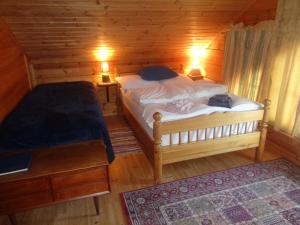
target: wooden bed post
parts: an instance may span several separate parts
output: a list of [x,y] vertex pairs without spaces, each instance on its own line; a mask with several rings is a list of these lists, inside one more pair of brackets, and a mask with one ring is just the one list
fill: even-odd
[[262,161],[262,156],[264,151],[266,139],[267,133],[268,123],[268,119],[269,115],[270,105],[271,101],[269,99],[265,99],[264,102],[264,112],[263,119],[261,122],[260,128],[261,132],[259,146],[256,150],[255,160],[259,162],[260,161]]
[[122,107],[123,103],[122,102],[121,87],[120,83],[118,81],[117,84],[117,94],[116,98],[117,110],[117,115],[121,115],[123,114]]
[[154,121],[153,128],[154,146],[154,176],[155,184],[157,184],[161,182],[162,174],[162,155],[160,150],[161,144],[161,132],[160,128],[161,124],[161,120],[162,116],[161,113],[157,112],[153,114]]

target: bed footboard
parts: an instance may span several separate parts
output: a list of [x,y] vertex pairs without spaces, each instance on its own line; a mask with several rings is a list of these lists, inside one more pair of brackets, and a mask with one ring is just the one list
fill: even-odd
[[[266,137],[268,123],[268,115],[270,104],[270,100],[265,100],[265,105],[264,109],[254,111],[238,112],[215,113],[210,115],[201,116],[183,120],[167,122],[161,122],[162,115],[157,112],[153,115],[154,121],[153,127],[154,147],[154,175],[156,183],[160,183],[162,176],[162,166],[166,164],[192,159],[213,155],[250,148],[257,148],[255,158],[259,162],[262,158]],[[162,139],[163,135],[170,135],[170,141],[169,145],[165,146],[162,145]],[[258,127],[249,131],[247,129],[247,123],[256,123],[260,123]],[[178,143],[172,143],[172,134],[178,134]],[[199,138],[199,129],[204,130],[205,132],[204,139]],[[240,127],[242,123],[246,124],[245,132],[240,132]],[[213,130],[213,134],[210,138],[207,133],[208,129]],[[191,134],[193,131],[198,136],[192,141]],[[183,141],[182,137],[183,132],[187,135],[187,140]],[[215,129],[219,127],[220,135],[216,135]],[[232,132],[233,127],[237,128],[237,134]],[[229,129],[226,135],[225,129]]]

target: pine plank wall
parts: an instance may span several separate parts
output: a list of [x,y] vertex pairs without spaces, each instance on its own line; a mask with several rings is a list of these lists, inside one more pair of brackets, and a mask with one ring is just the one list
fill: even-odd
[[[271,0],[267,1],[257,1],[253,4],[249,6],[250,7],[237,16],[233,23],[236,24],[241,22],[247,25],[253,25],[259,22],[267,20],[271,20],[275,19],[276,13],[277,4],[277,0]],[[208,53],[207,57],[204,62],[204,67],[207,73],[208,77],[219,82],[223,81],[222,73],[224,57],[224,34],[225,30],[221,31],[219,35],[214,39],[208,49]]]
[[277,0],[204,0],[200,1],[196,0],[174,1],[170,0],[138,1],[95,0],[91,1],[83,0],[66,0],[62,1],[42,0],[33,1],[29,0],[0,1],[0,16],[4,17],[30,61],[30,69],[36,83],[42,83],[77,80],[86,80],[95,81],[100,69],[99,63],[92,53],[98,46],[107,46],[114,51],[109,61],[112,68],[119,73],[129,72],[136,73],[143,65],[160,64],[166,64],[177,70],[188,65],[190,59],[188,51],[195,43],[199,45],[207,46],[207,56],[203,62],[206,76],[217,81],[222,81],[222,71],[224,43],[224,33],[232,23],[242,22],[253,24],[263,20],[273,19],[275,15]]
[[16,43],[16,41],[4,21],[0,18],[0,68],[0,107],[0,123],[8,113],[12,110],[22,97],[26,94],[29,89],[29,84],[27,75],[27,71],[24,59],[24,55],[20,47]]

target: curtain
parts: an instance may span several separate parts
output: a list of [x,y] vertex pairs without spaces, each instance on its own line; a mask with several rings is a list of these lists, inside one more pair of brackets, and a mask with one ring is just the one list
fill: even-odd
[[268,88],[264,88],[260,89],[261,81],[265,82],[265,87],[269,87],[268,79],[262,79],[267,72],[267,66],[269,63],[269,54],[272,36],[272,30],[274,25],[274,21],[266,21],[268,22],[263,22],[253,27],[245,27],[241,24],[233,26],[231,30],[225,34],[225,46],[224,65],[223,76],[230,91],[235,94],[246,97],[249,99],[261,101],[267,96]]
[[297,110],[296,114],[296,118],[295,123],[293,129],[292,135],[295,137],[299,138],[300,140],[300,101],[299,101]]
[[223,75],[227,84],[231,92],[250,98],[248,99],[262,101],[267,95],[271,101],[270,122],[276,130],[280,130],[292,136],[300,138],[300,12],[300,0],[278,0],[277,14],[275,21],[263,23],[252,27],[235,26],[225,35],[225,58]]
[[271,113],[270,118],[274,128],[295,136],[300,136],[299,123],[299,117],[300,85],[300,5],[300,0],[279,0],[277,11],[275,34],[273,38],[273,49],[274,47],[273,61],[270,72],[272,83],[269,97],[271,100]]

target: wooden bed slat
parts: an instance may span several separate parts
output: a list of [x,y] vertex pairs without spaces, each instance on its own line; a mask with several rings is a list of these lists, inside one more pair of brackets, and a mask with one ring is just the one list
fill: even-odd
[[186,127],[186,131],[191,130],[195,130],[203,128],[215,127],[220,126],[234,124],[251,121],[257,121],[262,120],[263,116],[264,110],[259,110],[255,111],[237,112],[216,113],[209,115],[205,115],[188,119],[180,120],[176,121],[176,123],[172,122],[161,122],[161,133],[162,135],[170,133],[170,131],[173,133],[183,131],[182,129]]
[[206,140],[206,141],[193,142],[189,144],[181,145],[175,145],[171,146],[161,147],[162,155],[162,162],[164,165],[176,162],[208,156],[229,152],[235,151],[243,149],[258,147],[259,146],[260,132],[254,132],[256,133],[251,133],[224,138]]

